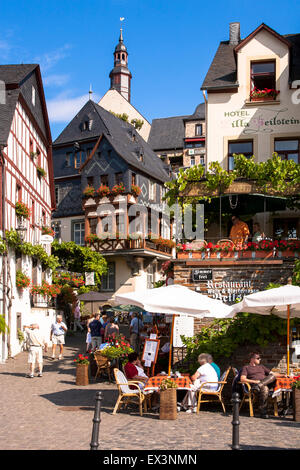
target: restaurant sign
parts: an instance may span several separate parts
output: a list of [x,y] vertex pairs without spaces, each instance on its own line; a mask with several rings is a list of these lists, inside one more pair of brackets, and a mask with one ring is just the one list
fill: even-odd
[[[244,281],[243,280],[237,281],[216,281],[208,280],[206,284],[207,294],[211,297],[223,301],[223,302],[231,304],[242,299],[245,295],[251,294],[258,291],[258,289],[254,289],[252,280]],[[197,287],[196,290],[200,291],[201,289]]]

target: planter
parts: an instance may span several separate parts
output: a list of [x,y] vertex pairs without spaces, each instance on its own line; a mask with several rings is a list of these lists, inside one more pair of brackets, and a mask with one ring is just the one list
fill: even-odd
[[257,102],[258,101],[262,102],[267,101],[275,101],[275,98],[272,96],[265,96],[261,97],[251,97],[251,99],[249,100]]
[[294,421],[299,422],[300,422],[300,389],[294,389],[293,392],[293,417]]
[[171,389],[161,390],[160,393],[160,419],[165,420],[176,420],[177,418],[177,392],[176,388],[169,388]]
[[278,257],[282,258],[287,257],[295,257],[295,255],[294,251],[290,250],[286,250],[284,251],[278,251]]
[[89,384],[89,376],[88,372],[89,366],[88,364],[77,364],[76,369],[76,385],[83,386],[85,386]]

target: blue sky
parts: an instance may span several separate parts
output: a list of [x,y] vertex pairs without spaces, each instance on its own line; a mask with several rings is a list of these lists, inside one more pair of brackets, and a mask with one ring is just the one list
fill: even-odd
[[123,28],[124,41],[129,53],[129,67],[132,73],[132,104],[151,122],[153,118],[190,114],[203,99],[200,87],[220,41],[228,39],[230,22],[239,21],[241,25],[241,36],[245,37],[263,22],[281,34],[300,33],[299,15],[300,11],[300,0],[253,2],[241,0],[203,2],[192,0],[50,0],[18,0],[14,3],[0,0],[2,23],[0,34],[0,63],[39,63],[41,67],[53,138],[55,139],[88,98],[90,83],[94,92],[93,98],[96,102],[109,88],[109,73],[113,66],[113,50],[119,39],[120,17],[124,17]]

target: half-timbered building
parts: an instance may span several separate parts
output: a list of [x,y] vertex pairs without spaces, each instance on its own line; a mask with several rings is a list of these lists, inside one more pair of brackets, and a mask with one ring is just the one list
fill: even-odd
[[[0,76],[2,91],[0,98],[0,193],[0,228],[4,240],[13,229],[21,235],[21,240],[32,245],[42,245],[49,255],[51,250],[51,245],[47,243],[43,234],[51,231],[51,212],[55,204],[51,141],[51,135],[41,75],[39,65],[33,64],[27,65],[0,65]],[[51,274],[43,269],[39,260],[27,255],[20,255],[10,248],[1,258],[1,312],[4,316],[9,327],[9,333],[2,336],[0,355],[2,359],[10,355],[15,355],[20,349],[18,334],[25,322],[33,322],[37,315],[45,320],[45,329],[50,321],[50,316],[45,303],[39,303],[37,298],[32,299],[29,288],[21,289],[16,286],[16,272],[21,272],[28,277],[33,284],[40,285],[43,279],[49,280]]]

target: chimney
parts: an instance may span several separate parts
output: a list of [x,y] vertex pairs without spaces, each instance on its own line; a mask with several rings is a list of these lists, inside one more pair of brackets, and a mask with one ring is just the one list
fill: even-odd
[[230,22],[229,35],[229,44],[234,45],[238,45],[240,41],[240,23],[238,22],[232,22],[231,24]]

